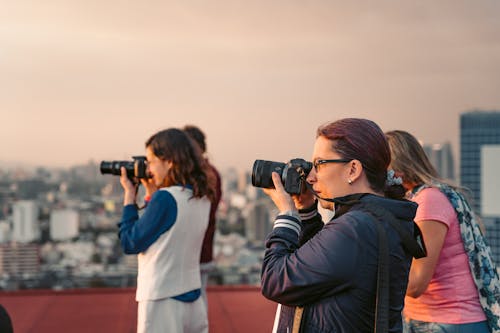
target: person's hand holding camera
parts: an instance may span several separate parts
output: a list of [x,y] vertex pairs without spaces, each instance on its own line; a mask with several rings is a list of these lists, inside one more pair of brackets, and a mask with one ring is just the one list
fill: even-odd
[[272,179],[275,187],[274,189],[270,188],[264,188],[263,190],[273,201],[280,212],[298,212],[295,203],[290,194],[286,192],[281,181],[281,178],[279,174],[275,172],[272,172]]
[[275,172],[272,172],[272,177],[273,183],[275,188],[263,188],[264,193],[266,193],[273,201],[279,210],[280,212],[289,211],[295,211],[308,208],[315,204],[315,197],[313,193],[308,186],[303,186],[300,194],[295,194],[291,195],[285,190],[279,174]]
[[121,170],[120,181],[121,184],[124,190],[124,198],[123,205],[125,206],[131,204],[135,204],[137,189],[138,184],[135,184],[128,178],[126,168],[122,166],[120,169]]
[[154,182],[153,178],[143,178],[142,177],[141,182],[144,187],[145,191],[145,198],[151,198],[151,197],[158,189],[158,188]]
[[301,193],[296,195],[292,195],[292,198],[295,204],[295,207],[299,210],[306,209],[311,207],[316,204],[316,200],[314,195],[310,188],[307,186],[303,186],[302,191]]

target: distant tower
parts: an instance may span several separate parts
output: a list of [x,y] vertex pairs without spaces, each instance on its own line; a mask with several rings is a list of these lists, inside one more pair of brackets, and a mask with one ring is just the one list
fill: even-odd
[[251,173],[247,171],[243,171],[245,172],[240,172],[238,175],[238,190],[240,193],[245,192],[245,191],[250,183],[251,185]]
[[238,190],[238,171],[234,168],[228,168],[230,169],[226,170],[222,176],[223,193],[237,192]]
[[39,230],[38,221],[38,208],[35,202],[30,200],[25,200],[14,203],[13,208],[13,221],[12,240],[24,243],[32,242],[38,239],[40,234]]
[[57,241],[68,240],[74,237],[78,236],[78,225],[79,219],[78,214],[76,211],[68,209],[62,209],[60,210],[53,210],[50,217],[50,238]]
[[461,185],[471,190],[474,200],[473,204],[477,212],[481,212],[481,147],[485,145],[496,145],[500,144],[500,111],[473,111],[461,114],[460,125],[460,137],[461,141],[460,154],[460,179]]
[[[500,194],[500,187],[494,185],[498,180],[498,174],[500,159],[498,152],[500,151],[500,111],[472,111],[461,114],[460,123],[460,136],[461,140],[460,155],[460,173],[461,185],[471,190],[473,207],[477,213],[481,214],[486,228],[486,236],[491,248],[497,264],[500,262],[500,206],[499,202]],[[490,204],[493,199],[494,205]]]
[[40,271],[40,258],[38,244],[29,244],[13,243],[11,244],[4,244],[0,245],[0,275],[9,274],[14,276],[25,275],[33,275]]
[[247,239],[252,242],[262,243],[265,239],[272,229],[272,223],[270,219],[270,211],[269,202],[265,199],[260,199],[249,205],[247,212],[249,213],[245,221],[245,225],[246,235]]
[[450,143],[447,142],[442,144],[424,144],[423,148],[430,161],[435,168],[438,173],[439,173],[440,177],[454,181],[455,181],[454,163],[452,149]]
[[0,244],[3,243],[10,241],[10,227],[9,223],[5,222],[0,220]]

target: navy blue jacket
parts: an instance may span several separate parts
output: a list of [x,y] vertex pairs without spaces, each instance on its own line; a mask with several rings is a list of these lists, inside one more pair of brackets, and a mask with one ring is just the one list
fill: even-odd
[[[274,228],[266,242],[266,251],[262,271],[262,292],[264,296],[283,305],[279,323],[278,332],[291,332],[295,307],[304,306],[300,332],[373,332],[376,291],[378,247],[377,229],[375,223],[382,223],[387,235],[389,248],[389,275],[390,281],[389,332],[402,332],[401,312],[403,307],[412,256],[404,251],[399,234],[385,221],[380,221],[363,206],[363,202],[374,204],[385,209],[393,214],[409,232],[413,234],[413,221],[417,205],[409,201],[393,200],[369,194],[340,197],[335,205],[336,211],[335,217],[328,223],[323,226],[319,214],[302,222],[291,216],[283,215],[277,217]],[[352,204],[353,200],[362,203]]]

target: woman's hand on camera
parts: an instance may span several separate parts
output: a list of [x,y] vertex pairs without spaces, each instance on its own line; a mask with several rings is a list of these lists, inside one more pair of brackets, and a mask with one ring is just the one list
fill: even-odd
[[158,189],[158,188],[155,184],[153,178],[145,178],[141,179],[141,182],[144,187],[145,191],[145,196],[151,198],[151,197]]
[[290,195],[290,194],[286,192],[284,188],[279,175],[275,172],[273,172],[272,177],[275,189],[263,189],[264,193],[266,193],[273,201],[280,212],[293,211],[297,211],[294,201]]
[[292,198],[295,204],[295,207],[299,210],[309,208],[315,204],[316,204],[316,201],[315,197],[313,193],[307,186],[303,186],[303,189],[301,193],[297,195],[292,195]]
[[133,183],[132,182],[128,177],[127,174],[125,167],[121,167],[120,170],[121,168],[120,182],[124,190],[124,203],[123,201],[124,206],[135,203],[137,185]]

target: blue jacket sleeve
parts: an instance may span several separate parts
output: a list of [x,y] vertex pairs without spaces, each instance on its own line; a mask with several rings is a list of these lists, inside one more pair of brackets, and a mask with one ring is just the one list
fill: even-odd
[[177,205],[173,196],[167,191],[159,190],[154,193],[143,215],[139,219],[138,211],[135,205],[128,205],[124,207],[121,221],[118,223],[119,231],[119,236],[122,248],[126,254],[137,254],[144,251],[160,237],[164,233],[170,229],[175,223],[177,216]]
[[308,208],[301,210],[299,210],[299,214],[301,218],[301,223],[302,227],[301,232],[299,239],[299,246],[301,246],[305,243],[324,227],[324,222],[323,224],[322,218],[317,209],[317,202],[314,205]]
[[[275,223],[275,227],[266,240],[266,250],[262,270],[262,292],[265,297],[282,304],[293,306],[300,306],[314,302],[328,294],[337,293],[352,286],[361,255],[360,242],[358,235],[353,225],[345,215],[336,220],[340,221],[328,223],[313,237],[299,248],[299,235],[296,231],[282,223],[284,216],[279,216]],[[300,228],[300,223],[289,216],[287,223],[294,223]]]

